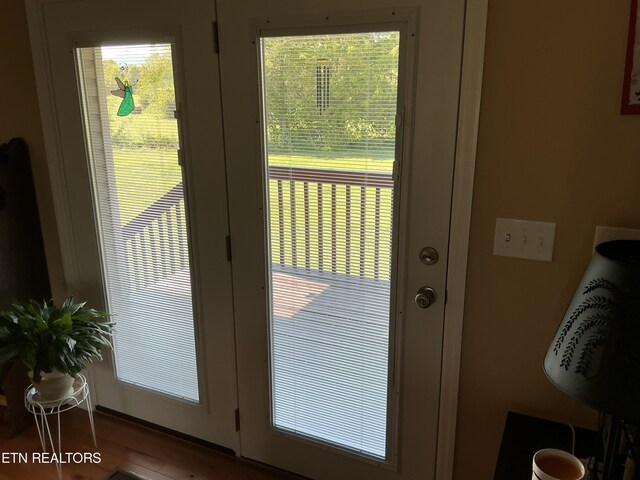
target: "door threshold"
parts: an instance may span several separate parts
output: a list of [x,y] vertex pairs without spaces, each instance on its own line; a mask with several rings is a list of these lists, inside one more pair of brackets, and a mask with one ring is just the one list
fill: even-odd
[[235,450],[185,434],[181,432],[158,425],[102,406],[96,404],[95,408],[96,412],[119,419],[143,428],[200,446],[225,455],[231,456],[242,462],[254,465],[279,474],[292,480],[312,480],[308,477],[304,477],[283,469],[246,457],[236,455]]
[[136,417],[119,412],[96,404],[95,410],[100,413],[114,417],[128,422],[154,431],[163,434],[201,446],[230,456],[237,457],[236,452],[232,449],[174,430],[140,419]]

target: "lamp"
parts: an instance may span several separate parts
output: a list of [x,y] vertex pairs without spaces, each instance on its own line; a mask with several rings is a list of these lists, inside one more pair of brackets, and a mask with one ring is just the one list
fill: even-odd
[[[636,425],[640,423],[640,240],[617,240],[603,243],[598,246],[551,344],[544,360],[544,371],[552,383],[563,392],[611,416],[611,426],[605,447],[604,466],[604,480],[611,478],[615,456],[617,452],[623,423]],[[638,467],[634,478],[638,478]]]

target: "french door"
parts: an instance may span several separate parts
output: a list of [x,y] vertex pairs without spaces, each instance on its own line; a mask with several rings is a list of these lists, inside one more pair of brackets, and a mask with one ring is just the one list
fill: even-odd
[[358,0],[322,2],[197,0],[179,3],[166,0],[129,2],[29,0],[30,18],[40,44],[34,44],[35,61],[46,65],[49,78],[39,80],[67,283],[70,293],[111,310],[118,325],[111,356],[93,368],[96,404],[233,449],[237,454],[317,479],[359,476],[374,479],[434,478],[448,240],[465,2]]
[[112,2],[86,1],[32,3],[45,47],[52,81],[47,86],[55,102],[54,133],[60,143],[47,153],[55,158],[53,172],[59,169],[67,186],[62,206],[57,203],[68,292],[110,311],[117,325],[113,353],[92,368],[95,404],[238,451],[240,444],[235,422],[237,400],[230,264],[227,260],[226,238],[228,234],[225,174],[217,59],[211,43],[211,26],[216,14],[210,1],[190,1],[183,5],[170,1]]
[[[424,0],[418,8],[395,2],[393,8],[383,1],[324,1],[321,6],[289,1],[219,2],[220,54],[234,268],[234,301],[236,316],[239,397],[243,455],[315,478],[434,478],[445,282],[445,259],[427,266],[419,258],[423,247],[433,247],[446,259],[461,51],[463,4]],[[414,298],[421,287],[430,287],[437,298],[429,308],[418,308]]]

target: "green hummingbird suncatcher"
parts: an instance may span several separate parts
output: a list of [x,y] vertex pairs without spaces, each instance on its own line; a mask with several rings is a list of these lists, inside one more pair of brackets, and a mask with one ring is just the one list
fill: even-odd
[[134,110],[135,106],[132,92],[132,88],[127,79],[124,83],[117,77],[115,79],[118,86],[118,90],[112,90],[111,93],[116,96],[123,98],[117,112],[117,116],[123,117],[128,115]]

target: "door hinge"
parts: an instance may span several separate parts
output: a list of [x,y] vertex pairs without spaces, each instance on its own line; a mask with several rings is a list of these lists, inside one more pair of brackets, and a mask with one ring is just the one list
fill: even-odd
[[231,238],[228,234],[228,236],[226,236],[226,247],[227,257],[227,261],[230,262],[232,261],[232,251]]
[[444,296],[444,303],[446,306],[448,299],[448,291],[449,290],[445,289]]
[[183,166],[184,164],[184,154],[182,149],[178,147],[177,152],[178,160],[178,164],[179,166]]
[[394,182],[399,183],[401,178],[401,162],[395,161],[393,162],[392,173],[392,178]]
[[220,54],[219,33],[218,24],[216,20],[212,23],[213,45],[214,51],[216,54]]
[[240,431],[240,414],[239,409],[236,409],[234,413],[235,415],[235,431],[238,432]]

